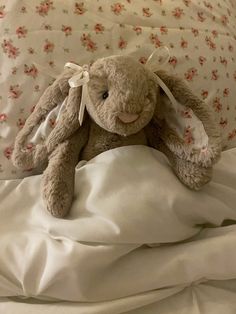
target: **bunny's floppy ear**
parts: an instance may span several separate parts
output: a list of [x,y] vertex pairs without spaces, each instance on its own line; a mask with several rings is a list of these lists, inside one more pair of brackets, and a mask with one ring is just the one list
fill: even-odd
[[[49,86],[41,97],[34,110],[27,120],[24,126],[18,134],[16,138],[12,157],[12,161],[15,166],[22,169],[32,169],[45,163],[49,154],[53,151],[58,144],[62,142],[75,132],[80,127],[81,121],[79,123],[79,113],[82,95],[81,96],[82,86],[87,79],[86,73],[84,74],[83,68],[73,64],[68,63],[61,75],[57,78],[51,86]],[[52,124],[56,125],[52,130]]]
[[183,81],[176,77],[169,75],[162,71],[157,71],[156,74],[160,86],[163,81],[165,86],[161,86],[162,91],[160,98],[161,108],[160,108],[162,119],[164,120],[162,133],[161,136],[168,148],[180,158],[202,165],[204,167],[209,167],[217,161],[220,155],[222,148],[221,138],[219,129],[215,121],[213,113],[207,105],[195,95],[192,92]]
[[[158,70],[159,62],[154,62],[155,58],[152,53],[149,59],[147,65],[155,74],[156,83],[160,89],[160,103],[156,111],[156,118],[161,126],[161,132],[160,136],[170,151],[178,157],[187,161],[192,162],[204,167],[211,167],[219,158],[222,148],[220,132],[218,127],[214,119],[213,113],[209,107],[193,93],[183,81],[177,77],[168,74],[164,71]],[[168,60],[168,54],[164,59]]]

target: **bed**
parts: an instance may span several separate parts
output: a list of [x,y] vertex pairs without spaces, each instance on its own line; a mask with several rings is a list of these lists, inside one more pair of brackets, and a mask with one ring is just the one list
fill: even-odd
[[[0,32],[1,36],[0,61],[0,231],[0,313],[68,313],[136,314],[171,313],[222,313],[233,314],[236,310],[236,255],[234,250],[236,238],[236,123],[235,98],[236,62],[235,57],[236,41],[236,7],[233,1],[164,1],[160,0],[86,1],[20,1],[0,1]],[[63,219],[52,217],[46,211],[40,194],[41,174],[34,171],[20,171],[12,166],[11,157],[15,135],[23,125],[43,91],[51,83],[53,75],[62,69],[67,61],[89,62],[99,57],[114,54],[130,54],[144,64],[148,53],[163,45],[168,46],[171,56],[165,70],[183,77],[193,91],[212,108],[221,132],[224,151],[220,160],[215,167],[212,181],[200,191],[194,192],[183,186],[174,175],[166,157],[156,150],[143,146],[122,147],[105,152],[89,161],[81,161],[76,168],[75,187],[75,197],[70,215]]]

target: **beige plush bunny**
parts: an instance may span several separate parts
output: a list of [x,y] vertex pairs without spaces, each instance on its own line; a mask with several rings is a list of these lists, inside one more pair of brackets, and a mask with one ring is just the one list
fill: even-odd
[[[27,169],[48,163],[43,175],[42,189],[47,208],[55,217],[64,217],[68,212],[73,201],[75,167],[80,159],[88,160],[105,151],[117,147],[129,145],[147,145],[162,151],[167,157],[180,181],[193,190],[197,190],[210,181],[212,174],[212,166],[220,156],[221,148],[220,134],[211,111],[200,99],[196,97],[180,79],[169,75],[162,71],[153,72],[149,67],[141,64],[128,56],[112,56],[96,60],[90,67],[80,68],[79,74],[75,66],[67,68],[43,94],[33,113],[28,118],[25,125],[16,138],[12,160],[16,167]],[[36,125],[40,124],[55,107],[64,100],[64,104],[60,111],[60,115],[54,128],[45,140],[39,144],[29,146],[29,137]],[[83,82],[79,84],[74,83],[76,79]],[[185,125],[181,127],[181,119],[185,121]],[[194,119],[194,125],[191,130],[191,123]],[[84,108],[80,107],[87,106],[83,116]]]

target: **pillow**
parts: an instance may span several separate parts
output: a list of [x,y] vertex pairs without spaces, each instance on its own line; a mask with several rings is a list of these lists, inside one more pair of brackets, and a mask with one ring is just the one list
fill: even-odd
[[140,49],[149,45],[152,50],[162,45],[168,46],[171,56],[166,70],[176,74],[186,80],[192,90],[206,102],[214,110],[216,120],[222,133],[223,144],[225,148],[234,147],[236,143],[236,106],[234,106],[236,73],[236,62],[234,58],[236,46],[236,34],[235,25],[236,5],[231,0],[212,1],[168,0],[164,1],[160,0],[147,1],[143,0],[133,0],[109,1],[102,0],[92,1],[34,0],[30,1],[18,0],[7,1],[3,0],[0,6],[0,140],[0,178],[20,178],[34,173],[16,170],[11,163],[10,159],[16,133],[23,126],[26,119],[32,111],[39,98],[52,79],[51,74],[60,72],[67,61],[74,61],[83,64],[104,56],[115,54],[136,52],[135,56],[142,64],[146,62],[148,54]]

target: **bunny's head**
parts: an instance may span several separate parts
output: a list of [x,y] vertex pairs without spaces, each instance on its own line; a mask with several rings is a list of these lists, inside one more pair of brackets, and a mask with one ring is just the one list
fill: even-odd
[[141,64],[130,57],[126,56],[114,56],[97,60],[90,68],[90,79],[88,83],[88,90],[89,100],[86,104],[87,111],[93,120],[101,127],[110,132],[118,134],[123,136],[127,136],[138,132],[148,124],[153,117],[157,103],[157,99],[158,89],[155,80],[155,74],[150,71]]

